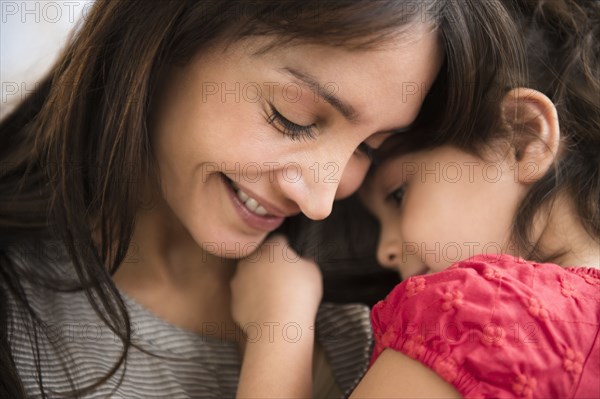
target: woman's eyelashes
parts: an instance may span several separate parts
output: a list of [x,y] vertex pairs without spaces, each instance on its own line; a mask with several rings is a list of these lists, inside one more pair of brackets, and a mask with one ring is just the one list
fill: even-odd
[[277,124],[276,128],[282,133],[293,140],[308,139],[315,139],[316,135],[314,130],[315,128],[315,124],[307,125],[299,125],[286,118],[271,104],[269,104],[271,109],[271,115],[268,117],[267,122],[272,125]]
[[[266,121],[271,125],[277,124],[276,128],[286,136],[293,140],[308,139],[312,140],[316,138],[315,128],[316,124],[306,125],[300,125],[291,121],[285,117],[270,103],[271,112]],[[357,151],[366,155],[372,161],[375,149],[363,142],[359,144]]]
[[400,187],[392,191],[386,198],[386,200],[392,202],[396,207],[400,207],[402,203],[405,193],[406,189],[406,185],[402,184]]

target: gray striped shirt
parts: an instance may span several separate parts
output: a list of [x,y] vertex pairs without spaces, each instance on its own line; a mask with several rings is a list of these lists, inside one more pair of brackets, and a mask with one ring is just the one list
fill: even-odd
[[[234,397],[241,367],[241,359],[236,343],[208,335],[201,335],[182,329],[159,318],[121,291],[128,310],[133,329],[132,342],[141,348],[162,357],[152,356],[135,347],[130,347],[125,368],[121,367],[108,381],[87,397],[138,398],[179,398]],[[116,362],[122,350],[122,343],[95,313],[83,292],[63,293],[42,290],[25,285],[26,293],[32,307],[48,325],[50,333],[48,337],[40,336],[40,361],[43,385],[48,393],[70,391],[69,379],[61,365],[65,364],[77,388],[84,387],[105,375]],[[317,397],[330,397],[336,392],[348,395],[366,370],[371,351],[372,341],[368,307],[361,304],[338,304],[324,303],[320,308],[317,319],[317,344],[322,350],[316,358],[314,375]],[[29,395],[33,397],[40,397],[33,352],[28,335],[31,331],[24,322],[22,310],[17,310],[11,317],[12,327],[9,331],[9,338],[17,368]],[[49,397],[63,397],[58,393]],[[330,367],[321,367],[327,363]]]

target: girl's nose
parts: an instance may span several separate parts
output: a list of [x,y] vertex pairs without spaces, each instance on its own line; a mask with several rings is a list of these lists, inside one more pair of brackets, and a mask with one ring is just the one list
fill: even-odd
[[401,261],[401,245],[399,240],[391,240],[385,241],[381,240],[378,247],[377,256],[378,262],[383,266],[387,268],[395,269],[399,269]]

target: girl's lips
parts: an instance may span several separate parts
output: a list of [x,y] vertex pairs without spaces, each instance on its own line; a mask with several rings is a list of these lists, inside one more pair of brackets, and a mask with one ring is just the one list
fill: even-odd
[[265,216],[258,215],[252,212],[241,202],[233,188],[230,181],[226,176],[222,175],[222,180],[228,195],[236,212],[247,225],[257,230],[268,232],[273,231],[282,224],[285,219],[283,216],[263,215]]
[[416,270],[416,271],[406,275],[406,276],[401,273],[403,272],[399,273],[402,275],[402,279],[405,280],[411,277],[414,277],[433,273],[433,269],[432,271],[427,265],[423,265],[420,270]]

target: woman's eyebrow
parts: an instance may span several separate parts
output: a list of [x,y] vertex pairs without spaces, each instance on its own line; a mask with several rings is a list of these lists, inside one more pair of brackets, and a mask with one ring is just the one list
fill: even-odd
[[332,106],[339,112],[350,122],[354,124],[358,123],[358,114],[352,106],[338,97],[323,85],[313,76],[309,74],[290,67],[283,67],[281,71],[293,76],[308,86],[313,93],[323,99]]

